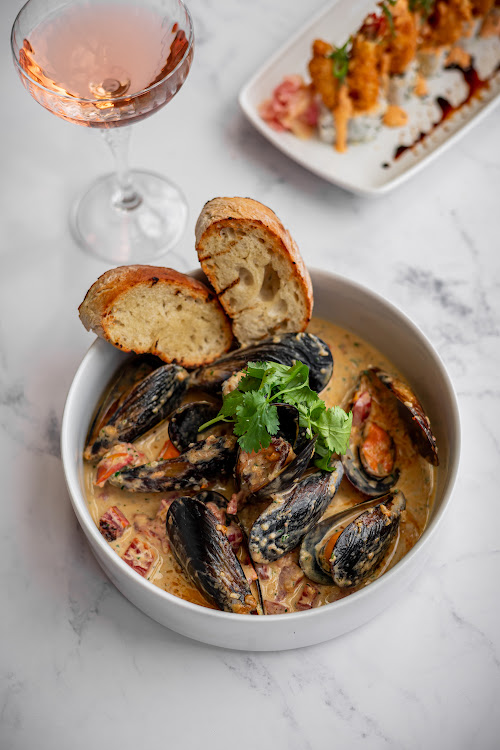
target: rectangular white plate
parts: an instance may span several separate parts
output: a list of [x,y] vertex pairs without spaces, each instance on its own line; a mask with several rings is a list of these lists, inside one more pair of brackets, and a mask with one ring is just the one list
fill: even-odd
[[[258,109],[260,103],[271,96],[274,89],[286,75],[299,74],[309,81],[307,67],[314,38],[320,38],[335,45],[343,45],[350,35],[358,29],[366,15],[376,9],[373,0],[334,0],[283,46],[251,79],[241,90],[239,100],[242,110],[256,128],[273,144],[296,162],[327,180],[357,194],[373,196],[388,192],[418,171],[455,142],[486,115],[500,100],[500,72],[497,67],[500,56],[500,39],[482,40],[481,56],[485,58],[482,67],[490,77],[492,69],[497,71],[489,79],[489,86],[483,89],[449,118],[433,128],[442,115],[435,98],[441,96],[451,101],[462,101],[468,90],[461,73],[456,70],[447,70],[428,80],[429,94],[424,98],[412,97],[404,104],[410,120],[403,128],[382,127],[374,140],[368,143],[350,145],[346,153],[341,154],[315,137],[305,141],[288,132],[276,132],[259,116]],[[413,144],[421,132],[429,133],[421,141],[395,160],[394,156],[398,146]],[[492,65],[491,60],[496,58],[497,63]]]

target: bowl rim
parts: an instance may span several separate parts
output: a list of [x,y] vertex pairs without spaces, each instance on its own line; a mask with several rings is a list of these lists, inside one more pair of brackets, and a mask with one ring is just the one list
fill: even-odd
[[[111,564],[117,565],[120,572],[129,579],[131,584],[150,592],[157,600],[190,613],[195,617],[211,620],[241,621],[260,624],[251,627],[261,628],[272,627],[261,623],[294,623],[313,617],[317,619],[335,616],[335,612],[360,606],[363,601],[377,596],[379,590],[389,587],[392,580],[398,578],[434,537],[450,504],[459,468],[461,447],[461,434],[458,401],[453,384],[441,358],[423,331],[395,304],[379,293],[346,276],[310,266],[309,272],[313,280],[320,277],[351,287],[354,292],[367,296],[377,304],[387,308],[417,337],[433,360],[443,382],[449,398],[455,451],[449,453],[447,479],[440,507],[430,520],[415,545],[391,568],[373,582],[359,590],[328,605],[309,610],[287,613],[286,618],[279,614],[255,617],[208,608],[185,600],[161,589],[150,581],[139,576],[118,556],[101,535],[88,510],[80,479],[81,456],[76,464],[70,450],[72,426],[71,418],[77,402],[80,389],[80,383],[91,361],[100,355],[100,351],[108,350],[112,345],[97,337],[86,352],[74,376],[68,392],[63,414],[61,434],[61,453],[64,472],[72,506],[85,533],[89,534]],[[198,268],[187,275],[199,275]]]

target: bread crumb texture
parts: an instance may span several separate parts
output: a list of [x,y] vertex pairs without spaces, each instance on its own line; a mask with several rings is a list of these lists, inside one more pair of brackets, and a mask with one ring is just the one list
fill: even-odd
[[198,256],[204,272],[217,293],[224,310],[232,320],[233,332],[241,345],[248,345],[278,333],[303,331],[311,318],[313,301],[311,281],[295,242],[272,211],[256,201],[244,198],[222,198],[211,201],[205,205],[196,227]]
[[79,309],[81,319],[85,326],[123,351],[155,354],[166,362],[176,362],[186,367],[195,367],[211,362],[229,349],[232,339],[230,324],[213,293],[203,284],[193,278],[169,269],[149,266],[129,266],[107,272],[92,286]]

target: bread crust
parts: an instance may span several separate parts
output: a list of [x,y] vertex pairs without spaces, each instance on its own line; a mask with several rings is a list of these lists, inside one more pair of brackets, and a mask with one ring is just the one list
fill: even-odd
[[[241,330],[238,335],[235,325],[235,317],[236,311],[224,294],[228,290],[221,285],[218,275],[210,262],[211,254],[206,248],[207,240],[226,227],[238,227],[250,232],[263,228],[267,233],[273,245],[273,252],[282,256],[287,261],[290,278],[295,279],[302,296],[303,310],[300,320],[296,320],[293,329],[299,331],[305,330],[312,315],[313,303],[313,291],[310,277],[296,243],[273,211],[263,204],[250,198],[234,197],[218,197],[206,202],[197,221],[195,229],[196,245],[199,261],[208,280],[215,290],[226,313],[233,321],[233,331],[238,339],[246,344],[250,343],[251,339],[242,339]],[[280,279],[281,283],[286,284],[290,279]]]
[[[170,268],[142,265],[129,265],[111,269],[102,274],[90,288],[79,308],[79,316],[84,326],[123,351],[134,351],[138,353],[147,353],[139,347],[132,347],[124,345],[111,330],[115,319],[114,311],[118,303],[133,289],[142,286],[146,292],[158,284],[167,286],[168,291],[181,294],[180,299],[187,298],[196,299],[205,304],[209,304],[213,309],[217,327],[214,331],[214,341],[217,336],[222,342],[218,349],[208,357],[200,351],[198,358],[188,355],[180,349],[175,356],[169,356],[162,351],[147,349],[165,361],[171,362],[175,361],[188,367],[195,367],[211,362],[230,348],[232,341],[231,325],[213,291],[199,280]],[[197,321],[193,319],[192,324],[196,327]]]

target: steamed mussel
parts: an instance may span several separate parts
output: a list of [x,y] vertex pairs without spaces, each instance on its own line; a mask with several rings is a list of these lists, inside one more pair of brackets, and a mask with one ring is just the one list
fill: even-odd
[[359,585],[373,573],[381,562],[397,532],[402,514],[406,506],[406,499],[402,491],[394,491],[379,499],[376,504],[361,513],[359,508],[353,508],[325,519],[312,529],[304,538],[301,545],[299,561],[304,573],[312,580],[318,583],[329,585],[333,583],[342,588]]
[[199,490],[208,487],[211,481],[219,477],[227,476],[233,469],[236,456],[236,439],[232,434],[218,437],[210,435],[204,440],[196,443],[178,456],[174,458],[147,463],[139,466],[127,467],[113,474],[108,480],[110,484],[131,492],[164,492],[190,488],[194,490]]
[[258,614],[257,602],[251,591],[249,583],[227,537],[220,528],[220,521],[205,503],[195,497],[182,497],[173,501],[167,513],[166,522],[167,535],[175,558],[187,577],[203,594],[210,603],[222,610],[242,614]]
[[85,450],[84,457],[89,460],[96,459],[102,456],[117,442],[131,443],[167,417],[179,404],[188,387],[188,373],[184,368],[174,364],[166,364],[155,369],[135,383],[126,394],[122,402],[110,416],[103,420],[103,424],[96,435],[92,437]]
[[319,471],[312,472],[293,482],[280,492],[274,492],[268,495],[271,502],[252,525],[249,536],[249,550],[254,561],[260,563],[272,562],[296,547],[311,528],[317,523],[332,500],[340,484],[343,474],[342,462],[337,461],[333,472]]
[[234,350],[221,357],[210,365],[202,367],[191,375],[191,385],[208,392],[220,392],[223,383],[235,373],[245,368],[250,361],[268,361],[290,366],[298,360],[309,366],[310,387],[317,392],[322,391],[331,379],[333,371],[333,359],[330,349],[325,342],[313,334],[304,332],[282,334],[250,346]]
[[406,431],[420,454],[433,465],[439,465],[436,443],[428,420],[419,401],[409,387],[400,380],[375,367],[371,367],[360,374],[354,393],[349,403],[353,418],[349,447],[342,459],[347,479],[362,493],[370,497],[378,497],[387,493],[398,481],[400,474],[398,463],[398,452],[395,437]]
[[[233,425],[217,419],[222,398],[240,383],[241,372],[249,362],[268,361],[289,365],[300,359],[311,367],[311,385],[318,391],[327,386],[334,362],[323,339],[310,334],[287,334],[246,349],[232,351],[213,364],[190,373],[174,365],[164,365],[152,358],[142,364],[129,359],[127,376],[113,390],[95,419],[85,456],[93,462],[91,483],[99,504],[99,514],[119,511],[121,490],[137,493],[132,502],[123,503],[121,511],[127,517],[127,507],[140,507],[141,513],[125,518],[126,528],[145,541],[165,560],[157,585],[191,601],[242,614],[274,614],[317,607],[349,593],[379,574],[407,548],[414,502],[411,489],[408,495],[411,511],[397,535],[406,499],[402,492],[393,489],[396,482],[407,493],[409,464],[414,472],[411,480],[429,477],[428,498],[432,490],[432,476],[423,461],[414,459],[413,443],[436,466],[437,454],[427,418],[411,392],[399,380],[367,363],[382,360],[364,355],[365,367],[349,403],[355,418],[348,454],[340,459],[333,455],[332,472],[319,469],[315,441],[306,430],[295,405],[274,402],[279,414],[279,428],[266,447],[244,450],[236,441]],[[156,396],[155,373],[157,378],[179,380],[170,394]],[[327,400],[339,403],[345,391],[337,381],[328,390]],[[339,351],[339,374],[343,368],[352,384],[355,374],[352,366],[346,371],[343,349]],[[400,450],[402,433],[411,453]],[[146,419],[139,419],[142,397]],[[340,514],[334,509],[350,507]]]

